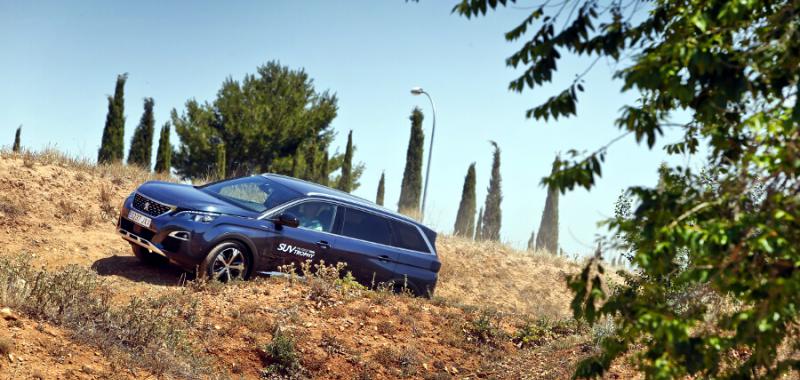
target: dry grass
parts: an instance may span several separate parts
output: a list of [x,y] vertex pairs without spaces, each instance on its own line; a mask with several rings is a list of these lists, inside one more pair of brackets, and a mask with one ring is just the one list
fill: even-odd
[[48,147],[41,150],[35,151],[25,149],[21,152],[13,152],[9,149],[0,149],[0,158],[22,160],[23,166],[30,169],[38,165],[49,165],[67,168],[77,171],[75,175],[79,181],[90,176],[105,178],[118,185],[125,182],[141,183],[150,180],[176,181],[176,179],[167,174],[161,174],[148,171],[136,166],[130,166],[119,163],[98,165],[93,161],[83,157],[72,156],[64,153],[53,147]]
[[189,299],[176,294],[155,298],[132,298],[127,304],[119,306],[112,303],[111,290],[95,272],[75,266],[67,266],[57,273],[34,269],[29,255],[0,256],[0,304],[6,305],[34,319],[65,327],[72,331],[74,339],[93,345],[113,355],[119,355],[129,364],[150,370],[157,374],[167,374],[183,377],[194,377],[209,370],[208,364],[198,356],[186,333],[193,327],[196,313],[195,304]]
[[496,242],[478,242],[464,238],[440,235],[436,245],[442,265],[436,293],[437,298],[433,301],[477,305],[493,306],[499,310],[520,312],[539,317],[559,319],[570,315],[568,308],[571,294],[566,286],[565,275],[577,272],[581,268],[577,263],[568,259],[553,255],[520,251]]

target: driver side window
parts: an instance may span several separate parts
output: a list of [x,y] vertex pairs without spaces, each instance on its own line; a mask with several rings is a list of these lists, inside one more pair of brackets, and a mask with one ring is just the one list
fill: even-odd
[[297,217],[299,223],[298,227],[310,230],[326,232],[332,232],[337,207],[329,203],[317,201],[310,201],[301,203],[288,208],[283,212],[292,214]]

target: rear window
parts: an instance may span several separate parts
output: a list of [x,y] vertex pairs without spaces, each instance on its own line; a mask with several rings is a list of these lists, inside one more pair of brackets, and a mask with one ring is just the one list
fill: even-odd
[[342,228],[342,235],[349,237],[386,245],[391,245],[392,241],[392,235],[388,220],[380,216],[358,210],[348,208],[346,211]]
[[393,238],[393,245],[397,247],[426,253],[431,253],[427,245],[416,227],[408,223],[396,220],[392,220]]

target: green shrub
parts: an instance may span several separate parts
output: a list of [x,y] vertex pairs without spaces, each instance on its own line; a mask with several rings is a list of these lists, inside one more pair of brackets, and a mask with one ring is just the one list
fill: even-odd
[[274,374],[290,376],[302,369],[297,352],[294,339],[279,328],[274,331],[272,341],[265,345],[260,352],[262,361],[266,366],[262,373],[266,376]]

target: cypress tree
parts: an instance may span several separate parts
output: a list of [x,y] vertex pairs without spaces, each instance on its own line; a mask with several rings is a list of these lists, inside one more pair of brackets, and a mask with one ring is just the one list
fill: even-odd
[[534,231],[532,231],[531,235],[527,243],[527,250],[530,251],[535,251],[536,249],[536,242],[535,238],[536,236],[536,232]]
[[338,184],[336,188],[342,191],[350,192],[352,188],[352,165],[353,151],[352,134],[352,130],[350,130],[346,147],[344,158],[341,169],[341,175]]
[[475,163],[472,163],[469,167],[465,177],[460,204],[458,210],[454,227],[454,235],[459,236],[469,236],[474,233],[475,223],[476,195],[476,180]]
[[477,241],[483,240],[482,235],[482,229],[483,213],[483,209],[481,206],[478,216],[474,235],[473,239]]
[[226,156],[225,143],[221,142],[216,145],[216,172],[215,174],[217,179],[220,180],[226,178]]
[[329,182],[329,155],[327,151],[325,151],[318,175],[317,183],[318,183],[324,186],[328,186]]
[[125,122],[124,109],[124,86],[127,79],[127,73],[118,75],[114,95],[108,97],[108,110],[102,138],[101,146],[98,152],[98,163],[102,163],[121,162],[124,154],[124,126]]
[[312,181],[316,182],[318,177],[317,172],[318,169],[317,164],[317,145],[315,142],[311,142],[306,149],[305,156],[305,170],[302,178],[306,180]]
[[16,130],[14,143],[13,144],[12,151],[15,152],[20,152],[21,148],[21,131],[22,125],[20,125]]
[[422,127],[423,115],[420,109],[415,107],[410,117],[411,125],[411,129],[409,142],[407,150],[406,165],[404,171],[401,187],[401,192],[398,207],[399,212],[415,216],[419,214],[422,184],[423,147],[424,143],[424,135]]
[[376,204],[383,206],[384,204],[385,182],[385,173],[382,173],[382,174],[379,181],[376,198]]
[[155,171],[159,173],[169,173],[171,166],[171,161],[172,147],[170,143],[170,123],[166,122],[161,129],[157,152],[155,167]]
[[502,197],[500,167],[500,150],[496,142],[490,141],[495,148],[492,168],[490,181],[485,202],[482,226],[482,238],[488,240],[499,241],[500,237],[501,221],[501,205]]
[[[559,224],[558,208],[559,190],[551,185],[548,189],[545,205],[542,215],[538,234],[536,241],[536,245],[539,250],[545,250],[552,254],[558,254]],[[555,173],[559,166],[559,158],[556,156],[552,169],[551,174]]]
[[135,165],[149,170],[151,167],[151,161],[155,122],[153,114],[153,110],[154,102],[152,98],[144,98],[144,111],[139,124],[136,128],[132,137],[128,155],[128,165]]

